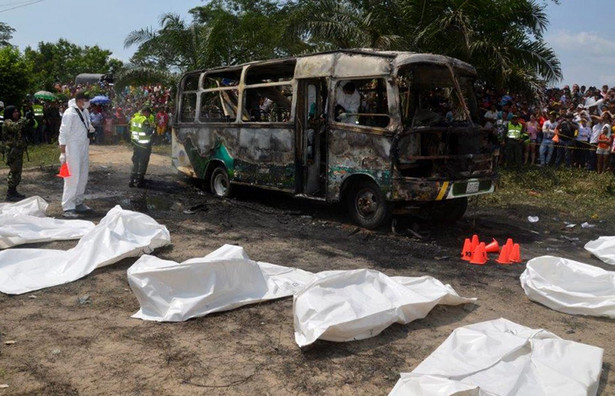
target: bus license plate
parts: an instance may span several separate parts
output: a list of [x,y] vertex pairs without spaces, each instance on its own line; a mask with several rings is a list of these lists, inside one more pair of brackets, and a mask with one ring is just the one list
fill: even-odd
[[471,181],[467,183],[466,191],[466,195],[467,194],[475,193],[479,191],[479,181]]

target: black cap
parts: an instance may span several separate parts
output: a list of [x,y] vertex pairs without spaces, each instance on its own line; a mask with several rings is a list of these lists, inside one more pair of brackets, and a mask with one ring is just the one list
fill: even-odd
[[145,105],[145,107],[144,105],[141,109],[141,112],[145,112],[146,111],[151,113],[152,112],[150,106]]
[[83,99],[88,100],[90,99],[89,95],[83,92],[78,92],[75,97],[76,101],[77,100]]

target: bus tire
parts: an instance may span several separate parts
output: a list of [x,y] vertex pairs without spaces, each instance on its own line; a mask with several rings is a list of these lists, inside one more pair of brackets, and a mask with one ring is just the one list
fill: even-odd
[[389,222],[392,216],[392,204],[386,200],[384,195],[376,183],[370,180],[361,180],[351,185],[346,196],[347,209],[352,220],[361,227],[369,229],[375,229]]
[[231,186],[229,176],[227,170],[222,166],[216,166],[213,170],[211,174],[210,181],[210,191],[215,195],[222,198],[228,198],[231,194]]
[[434,222],[442,224],[453,224],[463,217],[466,211],[468,203],[467,197],[458,198],[434,203],[428,210],[429,215]]

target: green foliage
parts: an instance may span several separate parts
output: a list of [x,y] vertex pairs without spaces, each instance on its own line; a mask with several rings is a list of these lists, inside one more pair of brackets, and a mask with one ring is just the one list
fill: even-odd
[[409,49],[402,41],[401,30],[398,25],[401,21],[401,11],[398,2],[392,1],[310,0],[303,3],[296,11],[288,27],[288,31],[298,35],[314,48],[319,50],[328,49],[351,48],[404,49]]
[[30,83],[30,67],[17,49],[10,46],[0,48],[0,90],[1,98],[6,105],[13,104],[20,104],[28,91]]
[[318,48],[340,48],[365,47],[438,53],[455,57],[477,66],[480,75],[490,86],[534,93],[546,82],[554,82],[561,78],[560,64],[552,49],[547,46],[541,36],[549,23],[544,10],[545,5],[533,0],[475,0],[471,1],[453,0],[308,0],[298,11],[299,18],[292,24],[292,31],[296,32]]
[[543,34],[548,24],[545,8],[547,0],[304,0],[300,1],[246,0],[212,0],[205,5],[190,9],[194,21],[188,23],[172,13],[161,16],[159,29],[145,28],[131,32],[125,41],[125,46],[139,45],[132,61],[136,66],[169,70],[176,72],[242,63],[254,60],[304,54],[308,52],[345,48],[372,48],[437,53],[452,56],[476,65],[480,76],[489,86],[536,94],[544,84],[556,82],[561,76],[560,64],[552,49],[543,41]]
[[525,205],[536,208],[536,214],[542,209],[553,209],[567,215],[571,219],[588,219],[595,217],[606,219],[615,214],[615,208],[611,203],[615,197],[615,178],[611,172],[600,174],[578,169],[563,169],[557,170],[547,167],[539,168],[526,168],[521,171],[501,170],[501,179],[495,193],[483,198],[488,202],[497,206],[508,207],[515,205]]
[[131,61],[136,66],[167,70],[179,72],[216,66],[238,64],[257,59],[265,59],[291,55],[306,47],[300,41],[286,35],[286,21],[290,20],[296,6],[292,3],[268,1],[235,1],[213,1],[206,5],[190,9],[194,21],[188,23],[175,14],[166,14],[161,16],[159,30],[148,27],[131,32],[125,40],[125,46],[139,45]]
[[2,47],[10,45],[9,41],[12,39],[12,34],[15,30],[4,22],[0,22],[0,47]]
[[[27,161],[26,155],[24,153],[24,168],[57,166],[59,170],[59,156],[60,152],[57,144],[40,144],[42,145],[30,146],[28,148],[28,153],[31,161]],[[8,169],[8,167],[4,161],[0,161],[0,169]],[[25,179],[28,176],[24,176]]]
[[57,43],[39,42],[37,50],[30,47],[25,48],[25,57],[31,68],[33,84],[32,91],[43,89],[51,90],[56,82],[65,83],[73,81],[79,73],[108,73],[120,69],[123,62],[111,58],[111,52],[96,46],[91,47],[87,46],[82,47],[60,38]]

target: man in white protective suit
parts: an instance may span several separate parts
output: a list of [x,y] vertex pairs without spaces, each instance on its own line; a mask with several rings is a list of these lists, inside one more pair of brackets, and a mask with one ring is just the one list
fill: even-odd
[[88,110],[89,104],[89,96],[82,92],[78,92],[75,97],[68,102],[68,107],[63,114],[58,139],[61,152],[59,160],[61,164],[67,163],[70,176],[64,178],[64,185],[62,199],[63,217],[70,218],[78,218],[83,213],[90,212],[91,208],[84,204],[84,194],[88,179],[89,165],[89,144],[88,133],[92,133],[96,130],[91,124]]

